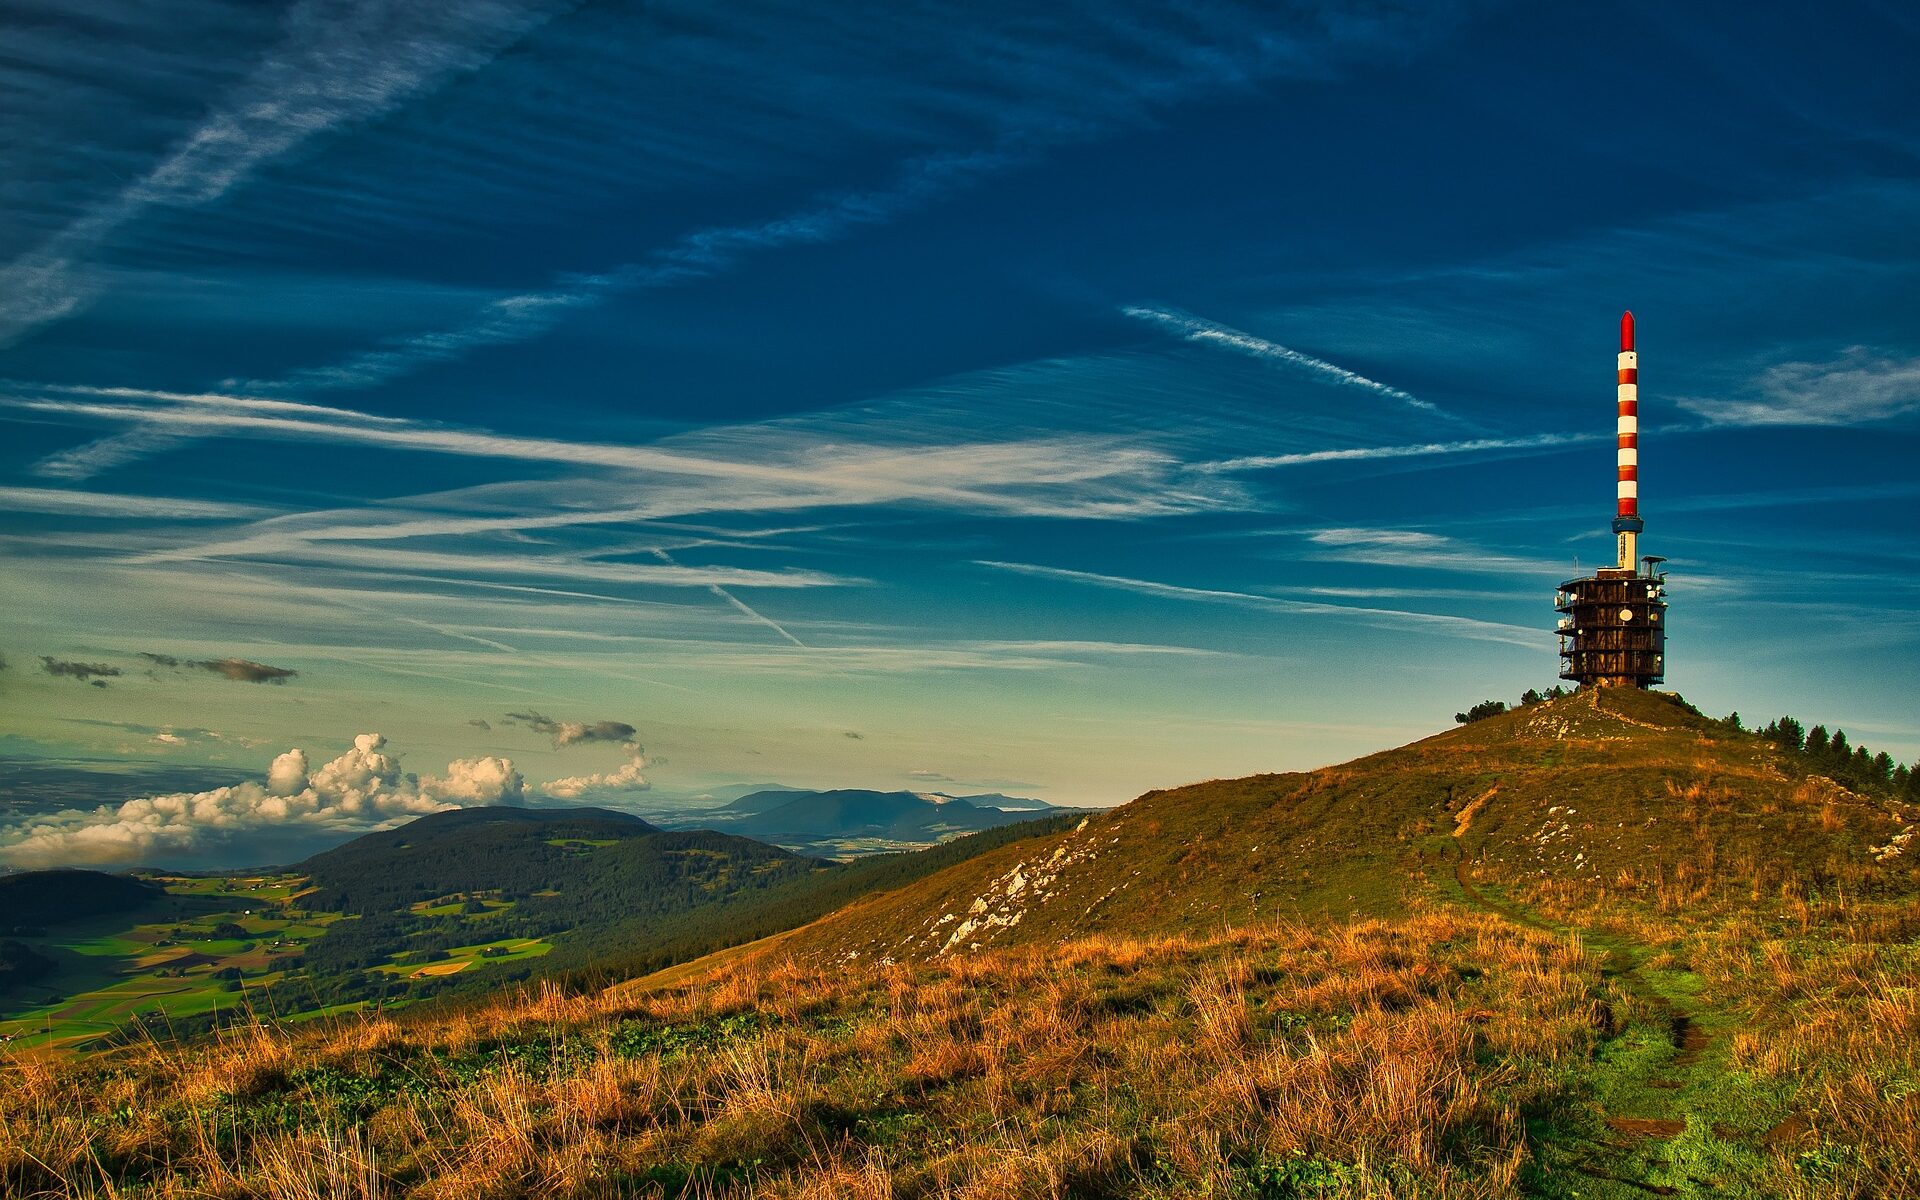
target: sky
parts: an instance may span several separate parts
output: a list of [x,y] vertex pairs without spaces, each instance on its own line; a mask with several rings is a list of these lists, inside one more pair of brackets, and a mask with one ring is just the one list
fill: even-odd
[[1796,7],[1436,5],[571,4],[559,0],[7,3],[0,14],[0,708],[0,865],[253,861],[455,803],[673,805],[751,782],[1018,794],[1102,806],[1163,785],[1333,763],[1438,731],[1473,702],[1555,683],[1554,585],[1610,561],[1615,338],[1621,309],[1637,314],[1641,361],[1643,550],[1671,560],[1668,685],[1709,713],[1822,721],[1906,762],[1920,755],[1913,682],[1920,654],[1920,144],[1920,15],[1897,3]]

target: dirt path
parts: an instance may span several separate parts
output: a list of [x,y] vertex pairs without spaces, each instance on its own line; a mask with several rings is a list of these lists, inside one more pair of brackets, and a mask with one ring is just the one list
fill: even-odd
[[1601,1047],[1588,1073],[1594,1104],[1585,1118],[1558,1125],[1539,1123],[1529,1129],[1538,1165],[1525,1187],[1532,1195],[1598,1200],[1647,1196],[1754,1197],[1771,1194],[1760,1181],[1772,1174],[1764,1151],[1782,1099],[1753,1093],[1744,1079],[1728,1073],[1727,1038],[1737,1021],[1701,1002],[1695,978],[1682,967],[1651,968],[1647,949],[1615,938],[1550,922],[1490,893],[1474,882],[1463,843],[1455,837],[1452,876],[1464,903],[1518,924],[1563,936],[1572,933],[1606,954],[1601,974],[1627,1000],[1624,1026]]

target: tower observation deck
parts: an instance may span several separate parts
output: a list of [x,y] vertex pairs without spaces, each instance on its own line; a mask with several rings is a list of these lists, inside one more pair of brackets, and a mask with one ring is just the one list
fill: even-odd
[[1645,528],[1638,512],[1638,395],[1634,321],[1631,312],[1623,314],[1617,370],[1617,510],[1612,525],[1617,544],[1617,566],[1561,583],[1555,599],[1562,668],[1559,676],[1585,687],[1623,686],[1645,688],[1664,680],[1666,644],[1666,574],[1658,569],[1664,558],[1637,555],[1638,536]]

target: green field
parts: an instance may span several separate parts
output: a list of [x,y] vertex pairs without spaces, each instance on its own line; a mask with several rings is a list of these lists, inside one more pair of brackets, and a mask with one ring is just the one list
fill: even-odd
[[[455,974],[476,966],[516,961],[544,956],[553,949],[552,944],[542,939],[528,938],[511,938],[448,949],[446,958],[429,961],[414,961],[411,956],[398,956],[400,961],[375,968],[380,972],[403,977],[430,977]],[[490,949],[500,952],[489,956],[485,953]]]
[[504,912],[514,907],[515,901],[500,899],[496,893],[467,893],[441,900],[417,902],[409,906],[409,911],[417,916],[438,917],[461,915],[468,904],[477,902],[485,907],[486,912],[464,914],[468,916],[489,916]]
[[[265,985],[302,978],[286,973],[284,961],[323,935],[344,913],[308,911],[298,903],[307,892],[304,876],[151,876],[166,887],[166,898],[138,912],[73,921],[42,936],[21,939],[59,964],[55,973],[0,997],[0,1044],[10,1049],[74,1050],[126,1028],[133,1021],[161,1029],[172,1021],[251,1005]],[[370,970],[388,978],[432,978],[545,955],[553,945],[537,938],[483,940],[449,949],[446,957],[424,962],[403,951]],[[495,895],[461,895],[444,903],[412,905],[413,916],[483,922],[514,907]],[[359,999],[298,1013],[296,1019],[358,1011],[369,1002]],[[217,936],[222,925],[238,927],[246,936]],[[484,913],[461,912],[474,899],[487,906]]]
[[[6,1017],[0,1020],[0,1039],[15,1048],[71,1048],[118,1030],[136,1017],[166,1020],[191,1017],[246,1003],[245,987],[280,977],[270,964],[273,950],[290,953],[322,932],[327,922],[304,916],[299,923],[288,918],[288,899],[305,881],[298,876],[201,877],[157,876],[167,890],[166,899],[139,912],[75,921],[42,937],[23,939],[59,963],[58,971],[5,997]],[[248,937],[214,936],[223,923],[240,926]],[[215,975],[238,970],[239,981]]]

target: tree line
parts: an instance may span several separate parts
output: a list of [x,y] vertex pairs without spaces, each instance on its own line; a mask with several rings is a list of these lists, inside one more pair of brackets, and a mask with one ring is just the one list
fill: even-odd
[[[1821,723],[1809,728],[1793,716],[1782,716],[1754,732],[1800,757],[1808,769],[1827,776],[1857,792],[1881,792],[1920,802],[1920,761],[1912,765],[1900,764],[1885,751],[1872,752],[1864,745],[1853,745],[1843,729],[1830,731]],[[1724,720],[1735,729],[1742,728],[1737,711]]]
[[[1808,728],[1797,717],[1781,716],[1759,729],[1747,731],[1737,710],[1719,721],[1730,729],[1755,733],[1799,757],[1805,769],[1827,776],[1856,792],[1875,792],[1920,802],[1920,763],[1901,764],[1885,751],[1876,752],[1851,742],[1843,729],[1828,730],[1822,723]],[[1454,716],[1457,723],[1467,724],[1510,712],[1507,702],[1489,698]],[[1527,689],[1517,707],[1524,707],[1572,694],[1571,690],[1557,685],[1546,690]],[[1676,695],[1674,699],[1695,713],[1699,711]]]

